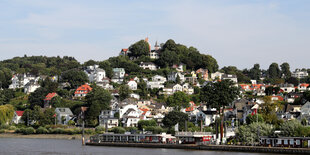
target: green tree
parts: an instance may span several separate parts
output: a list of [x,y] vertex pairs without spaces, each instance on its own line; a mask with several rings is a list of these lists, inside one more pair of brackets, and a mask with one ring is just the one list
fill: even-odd
[[81,85],[86,84],[84,83],[88,82],[88,77],[85,72],[77,70],[78,69],[72,69],[67,71],[62,74],[62,81],[65,82],[69,82],[71,86],[71,88],[75,89],[76,88]]
[[179,127],[184,130],[185,128],[185,121],[188,121],[188,115],[185,113],[178,111],[172,111],[170,112],[166,115],[165,116],[163,120],[163,125],[164,123],[165,127],[167,127],[171,129],[173,127],[178,123],[179,123]]
[[85,62],[84,62],[83,66],[92,66],[97,64],[99,63],[93,60],[89,60]]
[[145,83],[142,79],[142,81],[138,83],[139,94],[142,99],[147,99],[148,97],[149,91],[148,93],[147,86],[146,81]]
[[288,137],[296,137],[303,136],[305,135],[300,135],[300,131],[303,126],[302,125],[298,120],[289,120],[291,121],[286,121],[280,126],[281,134],[282,135]]
[[261,110],[259,111],[263,118],[265,122],[271,124],[278,125],[282,122],[278,119],[276,112],[279,110],[283,109],[283,105],[282,105],[278,102],[271,101],[271,97],[267,96],[266,96],[262,99],[264,100],[264,104],[261,105]]
[[177,47],[177,46],[174,40],[170,39],[168,40],[167,40],[165,44],[163,46],[163,50],[167,50],[165,49],[172,51],[176,51]]
[[88,123],[88,125],[95,126],[98,122],[98,117],[100,113],[102,110],[106,110],[110,108],[110,102],[112,98],[110,92],[102,88],[95,86],[90,93],[87,94],[85,98],[88,107],[89,107],[87,111],[86,112],[86,119]]
[[200,93],[201,101],[206,102],[209,106],[214,107],[216,107],[219,111],[220,107],[221,107],[225,106],[231,103],[237,98],[239,94],[239,90],[238,88],[234,86],[233,82],[230,80],[222,80],[221,82],[211,83],[209,83],[202,88]]
[[28,99],[30,103],[30,107],[32,108],[37,105],[39,106],[43,106],[44,100],[44,99],[48,93],[49,93],[47,89],[43,87],[41,87],[37,89],[32,93],[30,94]]
[[148,54],[150,51],[150,47],[148,43],[148,42],[145,41],[145,40],[141,40],[137,42],[129,47],[129,51],[130,51],[128,54],[129,57],[136,57],[136,58],[141,56],[144,55],[148,55]]
[[176,53],[176,52],[168,50],[166,50],[162,52],[159,58],[159,59],[156,60],[156,62],[159,66],[165,68],[163,67],[168,67],[174,65],[172,64],[176,64],[180,63],[179,57]]
[[55,123],[55,109],[53,108],[48,108],[47,110],[46,108],[44,112],[41,110],[39,114],[40,116],[39,122],[40,126],[50,125]]
[[0,125],[7,124],[5,123],[10,123],[13,118],[14,114],[14,107],[12,105],[8,104],[6,105],[0,105]]
[[273,63],[269,66],[268,73],[269,78],[274,78],[274,79],[282,77],[281,76],[281,72],[277,63]]
[[280,65],[281,69],[281,73],[285,75],[285,78],[287,78],[291,77],[290,65],[286,62]]
[[261,114],[257,114],[253,115],[249,114],[246,118],[246,123],[249,124],[259,121],[257,122],[264,122],[264,120]]
[[264,123],[265,122],[259,122],[257,123],[255,122],[248,125],[244,125],[239,127],[236,132],[236,136],[240,142],[244,143],[245,144],[251,144],[253,140],[253,142],[258,142],[259,140],[258,134],[257,134],[259,131],[259,135],[262,136],[268,136],[272,134],[274,130],[274,128],[272,125]]
[[0,70],[0,88],[8,88],[11,83],[12,74],[10,69],[6,68],[4,68]]
[[254,64],[253,68],[251,70],[250,68],[250,73],[249,74],[250,78],[255,80],[259,80],[261,75],[260,65],[258,64]]
[[99,63],[99,67],[105,70],[106,74],[106,75],[108,78],[112,78],[113,74],[113,70],[111,66],[111,63],[110,62],[106,60],[107,61],[103,61]]
[[129,97],[129,96],[132,92],[132,91],[129,87],[128,85],[121,85],[119,89],[119,95],[121,100],[123,100]]
[[143,128],[151,126],[157,126],[157,125],[156,121],[152,119],[153,120],[139,120],[138,123],[138,128],[139,130],[143,130]]
[[167,98],[167,106],[177,108],[175,109],[185,108],[189,106],[190,98],[188,95],[183,92],[177,92]]

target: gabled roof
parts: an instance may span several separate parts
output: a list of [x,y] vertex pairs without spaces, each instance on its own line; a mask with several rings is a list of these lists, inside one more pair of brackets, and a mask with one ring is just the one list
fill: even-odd
[[[93,89],[87,84],[85,84],[77,88],[77,91],[76,89],[75,94],[86,94]],[[84,91],[85,92],[80,92],[80,91]]]
[[73,115],[72,111],[68,108],[57,108],[54,110],[60,114],[64,114]]
[[57,96],[57,93],[53,92],[54,93],[49,93],[45,98],[44,100],[50,100],[54,97]]
[[127,52],[129,50],[127,48],[123,48],[121,51]]
[[15,111],[17,115],[18,116],[22,116],[24,112],[25,111]]

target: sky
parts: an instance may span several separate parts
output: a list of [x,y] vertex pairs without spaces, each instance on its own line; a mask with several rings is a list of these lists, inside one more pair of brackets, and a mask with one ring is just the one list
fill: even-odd
[[220,67],[233,65],[240,69],[252,68],[255,63],[259,63],[262,68],[266,69],[273,62],[280,64],[288,61],[292,70],[296,68],[310,68],[310,0],[216,0],[212,1],[206,0],[127,0],[93,0],[89,1],[79,0],[0,0],[0,61],[14,57],[27,55],[64,56],[74,56],[78,61],[83,62],[91,59],[101,61],[113,56],[117,56],[122,48],[128,48],[131,44],[148,37],[152,47],[156,41],[163,43],[169,39],[173,39],[177,43],[195,47],[202,53],[211,55],[217,60]]

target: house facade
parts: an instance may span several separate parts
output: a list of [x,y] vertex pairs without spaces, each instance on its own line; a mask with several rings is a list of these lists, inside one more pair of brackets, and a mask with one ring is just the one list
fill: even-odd
[[73,117],[74,116],[72,112],[69,108],[56,108],[55,111],[58,123],[59,124],[68,125],[69,119],[70,121]]
[[13,123],[18,124],[23,123],[25,122],[21,119],[22,115],[23,117],[24,111],[15,111],[14,114],[12,121]]
[[103,110],[99,116],[99,125],[102,126],[103,126],[109,129],[115,127],[117,127],[119,123],[119,119],[115,117],[115,113],[118,111],[114,110]]
[[77,88],[77,89],[74,94],[75,94],[75,97],[84,97],[93,89],[87,84],[85,84],[81,86]]
[[87,68],[83,71],[88,75],[89,81],[89,82],[93,83],[93,82],[97,83],[98,82],[103,82],[103,80],[106,76],[106,74],[105,70],[104,70],[100,68],[99,69],[99,65],[96,65],[92,66],[87,66]]

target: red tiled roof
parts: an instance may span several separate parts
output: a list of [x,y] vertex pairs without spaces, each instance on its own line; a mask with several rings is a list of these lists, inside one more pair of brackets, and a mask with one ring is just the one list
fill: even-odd
[[306,83],[302,83],[301,82],[300,87],[308,87],[310,85]]
[[15,111],[17,115],[18,116],[22,116],[24,112],[25,111]]
[[194,107],[188,107],[184,110],[187,112],[194,111]]
[[129,49],[124,49],[126,48],[122,49],[122,51],[127,52],[128,50]]
[[83,85],[78,88],[77,89],[75,92],[75,94],[86,94],[92,90],[92,88],[87,84],[85,84]]
[[150,111],[147,109],[141,109],[139,110],[143,111],[142,115],[145,115],[147,111]]
[[50,100],[58,94],[54,92],[53,93],[49,93],[44,100]]

